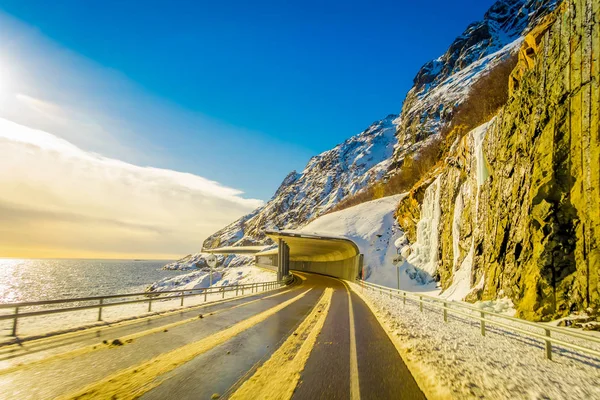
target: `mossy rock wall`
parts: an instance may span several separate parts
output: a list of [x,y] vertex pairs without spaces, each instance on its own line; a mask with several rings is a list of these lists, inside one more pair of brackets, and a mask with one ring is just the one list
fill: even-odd
[[[477,184],[473,136],[466,136],[450,156],[442,173],[440,204],[442,215],[439,227],[438,270],[442,288],[450,287],[455,272],[468,252],[473,249],[471,285],[477,288],[470,293],[466,300],[491,299],[508,295],[516,305],[520,316],[534,320],[546,320],[568,314],[574,310],[600,307],[600,123],[599,119],[600,103],[600,13],[598,0],[566,0],[557,11],[530,33],[524,42],[517,67],[510,81],[510,99],[488,127],[482,150],[491,173],[481,185]],[[408,196],[398,207],[398,219],[402,227],[413,233],[418,219],[414,217],[416,196]],[[453,229],[454,210],[460,204],[460,229]]]

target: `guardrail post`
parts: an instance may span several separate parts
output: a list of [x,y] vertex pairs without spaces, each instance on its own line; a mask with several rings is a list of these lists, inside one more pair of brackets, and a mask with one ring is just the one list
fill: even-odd
[[407,304],[406,303],[406,293],[404,293],[403,296],[403,305]]
[[[545,345],[546,359],[551,360],[552,360],[552,344],[549,340],[545,340]],[[545,335],[550,338],[551,334],[549,329],[545,329]]]
[[184,304],[184,291],[182,291],[181,294],[181,301],[180,306],[182,307]]
[[242,297],[244,294],[244,287],[243,285],[241,289],[242,293]]
[[392,299],[392,289],[390,289],[390,299]]
[[103,299],[101,298],[99,301],[99,308],[98,317],[98,321],[102,321],[102,312],[103,306],[102,308],[103,303]]
[[239,286],[236,285],[236,296],[238,296]]
[[253,284],[255,283],[251,284],[251,293],[254,293],[254,290],[255,284]]
[[149,299],[148,312],[151,312],[152,308],[152,298]]
[[447,322],[448,321],[447,314],[447,303],[445,302],[443,302],[443,316],[444,322]]
[[423,303],[422,296],[419,296],[419,302],[420,312],[423,312]]
[[482,310],[480,313],[482,320],[480,321],[481,329],[481,335],[484,336],[485,336],[485,324],[484,317],[485,319],[485,314]]
[[208,301],[207,300],[207,290],[209,289],[205,289],[204,292],[204,302]]
[[223,286],[222,291],[222,297],[224,300],[225,294],[225,289]]
[[12,336],[18,336],[16,335],[17,329],[17,325],[19,310],[19,306],[15,307],[15,310],[13,322]]

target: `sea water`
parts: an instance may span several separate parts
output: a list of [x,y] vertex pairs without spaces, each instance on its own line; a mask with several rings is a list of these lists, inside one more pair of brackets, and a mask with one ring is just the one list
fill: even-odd
[[170,260],[93,260],[71,259],[0,259],[0,303],[6,303],[93,296],[127,293],[143,292],[147,286],[161,279],[178,275],[182,273],[181,271],[170,271],[161,269]]

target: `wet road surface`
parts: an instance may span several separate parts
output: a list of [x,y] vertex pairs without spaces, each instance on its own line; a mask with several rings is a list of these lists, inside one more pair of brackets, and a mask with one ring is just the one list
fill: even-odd
[[[340,280],[315,274],[298,273],[298,283],[285,288],[172,313],[167,315],[115,326],[98,328],[0,349],[0,399],[106,398],[181,399],[209,399],[217,394],[222,398],[367,399],[424,399],[423,395],[386,333],[365,303]],[[122,340],[123,345],[110,345],[114,339]]]

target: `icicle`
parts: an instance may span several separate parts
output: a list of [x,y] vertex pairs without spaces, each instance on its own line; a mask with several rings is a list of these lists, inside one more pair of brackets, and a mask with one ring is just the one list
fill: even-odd
[[487,123],[480,126],[472,131],[474,142],[474,155],[476,159],[476,172],[477,182],[480,187],[490,175],[490,174],[485,157],[483,150],[483,144],[488,128],[494,120],[493,118],[491,121]]
[[413,251],[408,260],[413,265],[427,272],[432,275],[435,274],[437,267],[439,234],[438,230],[441,213],[440,204],[440,176],[425,190],[424,198],[421,210],[421,218],[417,225],[417,240],[413,247]]
[[463,186],[461,186],[457,195],[455,202],[453,217],[452,229],[453,245],[453,268],[455,272],[459,268],[458,262],[460,255],[460,249],[459,245],[460,239],[460,226],[462,214],[464,207],[462,195],[462,190]]

